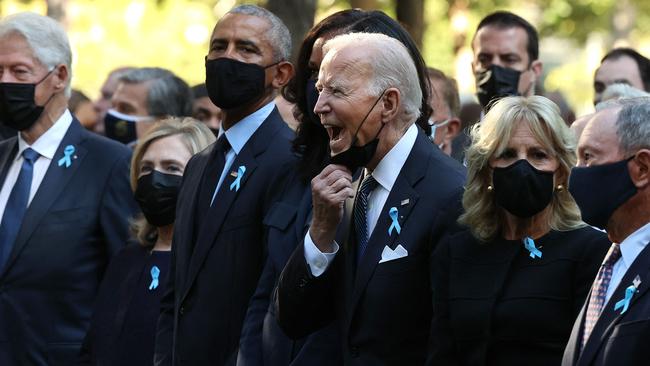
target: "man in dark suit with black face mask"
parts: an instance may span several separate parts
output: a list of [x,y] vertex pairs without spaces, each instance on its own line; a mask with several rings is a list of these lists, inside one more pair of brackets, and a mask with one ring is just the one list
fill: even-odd
[[288,82],[293,73],[293,67],[288,61],[291,48],[291,37],[286,27],[274,14],[256,6],[244,5],[231,9],[215,26],[206,60],[206,84],[210,100],[224,112],[218,142],[196,156],[187,164],[178,203],[168,289],[162,301],[154,359],[156,365],[221,365],[235,362],[241,329],[249,301],[255,289],[265,261],[263,220],[275,197],[275,182],[284,176],[283,170],[291,166],[294,159],[290,144],[294,134],[281,118],[273,101],[276,91]]
[[69,365],[74,364],[87,328],[98,286],[111,255],[126,244],[128,236],[128,220],[136,210],[128,179],[129,148],[86,131],[68,109],[71,72],[71,52],[66,34],[61,26],[50,18],[32,13],[20,13],[0,20],[0,122],[20,132],[0,144],[0,365]]

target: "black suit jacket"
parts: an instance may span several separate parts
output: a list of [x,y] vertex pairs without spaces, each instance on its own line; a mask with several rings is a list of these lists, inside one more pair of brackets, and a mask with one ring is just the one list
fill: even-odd
[[552,231],[535,241],[543,256],[533,259],[520,240],[496,239],[487,243],[479,242],[467,229],[446,237],[437,248],[434,259],[434,291],[433,354],[428,364],[437,366],[450,365],[513,365],[542,366],[559,364],[574,320],[589,290],[591,283],[610,244],[605,234],[590,227],[563,232]]
[[[88,326],[96,293],[109,258],[126,243],[128,236],[128,219],[137,211],[128,180],[130,150],[123,145],[86,131],[75,119],[63,138],[40,186],[27,210],[9,259],[0,276],[0,365],[69,365],[74,364]],[[17,137],[0,142],[0,165],[2,169],[0,181],[4,182],[8,169],[17,153]],[[71,167],[59,166],[57,161],[64,156],[63,150],[69,145],[76,147]]]
[[298,169],[294,169],[280,185],[284,190],[279,201],[275,203],[263,221],[267,231],[268,258],[256,290],[251,300],[242,331],[237,366],[255,366],[259,365],[276,366],[316,366],[320,365],[325,366],[341,364],[340,340],[337,329],[334,324],[309,335],[303,339],[293,340],[286,335],[277,323],[274,302],[274,291],[281,272],[297,245],[302,242],[311,220],[311,190],[301,179]]
[[[278,319],[288,335],[298,338],[336,319],[341,331],[344,363],[358,365],[374,365],[379,364],[402,365],[423,364],[426,358],[432,313],[430,276],[432,251],[443,233],[453,226],[457,215],[465,175],[464,170],[458,163],[433,147],[422,131],[418,129],[417,139],[388,197],[369,240],[364,255],[356,266],[356,242],[352,238],[352,200],[347,200],[344,218],[338,228],[337,241],[344,245],[324,274],[318,277],[313,276],[304,258],[304,244],[300,244],[282,273],[278,290]],[[408,252],[408,256],[379,264],[384,248],[388,245],[392,250],[401,244]],[[388,213],[391,207],[398,208],[401,233],[387,234],[392,221]]]
[[[219,365],[236,360],[241,328],[249,301],[255,289],[264,264],[266,251],[263,220],[275,199],[275,183],[296,160],[289,144],[294,136],[275,108],[248,141],[235,159],[230,170],[236,172],[238,167],[243,165],[247,168],[238,191],[229,189],[235,178],[231,173],[226,176],[215,198],[216,210],[212,209],[213,216],[197,212],[200,198],[210,200],[211,197],[200,197],[201,187],[215,144],[195,156],[187,163],[177,207],[168,289],[161,302],[161,315],[158,326],[155,355],[156,365]],[[195,231],[198,214],[208,218],[200,230]],[[207,207],[204,201],[200,207]]]
[[[648,365],[650,361],[650,348],[648,344],[650,337],[650,294],[648,290],[650,286],[650,245],[646,245],[645,249],[641,252],[628,270],[603,310],[581,354],[579,348],[582,337],[582,330],[586,312],[586,302],[576,320],[562,360],[562,366],[593,366],[616,365],[635,366]],[[637,275],[641,281],[637,292],[632,298],[629,307],[625,313],[621,314],[621,309],[614,311],[615,303],[625,298],[625,289],[632,285]]]

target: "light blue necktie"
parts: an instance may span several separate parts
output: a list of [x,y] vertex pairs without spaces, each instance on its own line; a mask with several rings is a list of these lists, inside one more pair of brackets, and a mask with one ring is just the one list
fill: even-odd
[[40,155],[29,147],[23,151],[22,155],[24,160],[19,174],[8,199],[0,225],[0,270],[3,269],[9,257],[22,223],[23,218],[27,209],[29,197],[33,174],[33,165]]

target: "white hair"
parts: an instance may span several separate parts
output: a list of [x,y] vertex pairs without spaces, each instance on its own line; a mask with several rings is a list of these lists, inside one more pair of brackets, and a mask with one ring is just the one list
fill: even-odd
[[331,51],[340,51],[348,47],[363,48],[365,52],[367,63],[371,68],[373,72],[369,85],[370,93],[378,96],[385,90],[392,87],[397,88],[401,93],[403,107],[409,123],[413,123],[419,117],[422,100],[422,93],[415,64],[406,47],[399,41],[383,34],[375,33],[350,33],[337,36],[326,42],[322,49],[324,55]]
[[70,97],[70,83],[72,76],[72,55],[70,46],[66,32],[60,24],[51,18],[30,12],[24,12],[7,16],[0,21],[0,37],[5,37],[11,34],[17,34],[23,37],[33,52],[36,59],[50,71],[54,69],[57,65],[63,64],[67,66],[68,72],[68,79],[65,91],[66,96]]
[[[641,90],[633,87],[628,84],[622,83],[615,83],[608,86],[602,94],[602,102],[612,99],[632,98],[645,97],[650,97],[650,93]],[[598,110],[600,103],[596,107],[597,111]]]

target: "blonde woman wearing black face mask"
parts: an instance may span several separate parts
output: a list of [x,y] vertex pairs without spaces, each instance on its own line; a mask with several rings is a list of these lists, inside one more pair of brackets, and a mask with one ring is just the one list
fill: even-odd
[[463,199],[464,213],[458,221],[468,229],[449,236],[438,247],[435,253],[434,280],[434,353],[431,362],[436,365],[559,365],[576,316],[583,304],[601,261],[610,245],[606,235],[587,226],[581,221],[579,211],[566,188],[571,167],[575,164],[575,143],[573,135],[561,118],[557,106],[543,96],[507,97],[497,102],[472,132],[472,143],[467,152],[468,181]]
[[176,202],[184,169],[192,155],[202,150],[216,139],[207,126],[191,118],[171,118],[157,123],[139,142],[135,149],[131,164],[131,184],[136,201],[140,204],[143,215],[132,222],[132,226],[137,242],[124,248],[111,262],[104,277],[96,303],[89,331],[83,345],[80,364],[89,365],[101,365],[140,366],[152,364],[155,333],[159,312],[159,301],[165,290],[168,273]]

